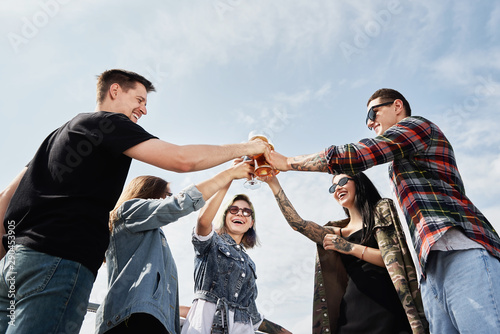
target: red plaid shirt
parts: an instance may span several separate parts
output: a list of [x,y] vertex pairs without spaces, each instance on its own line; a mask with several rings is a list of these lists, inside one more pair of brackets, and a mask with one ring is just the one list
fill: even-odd
[[483,246],[496,257],[500,259],[500,238],[490,223],[466,196],[464,186],[458,170],[452,146],[442,132],[436,125],[422,117],[407,117],[387,130],[383,135],[370,139],[364,139],[357,143],[340,146],[330,146],[325,153],[330,173],[354,174],[367,169],[375,165],[392,162],[389,166],[389,173],[399,204],[403,211],[410,230],[414,246],[418,255],[421,268],[424,273],[427,258],[433,244],[451,227],[461,227],[465,235]]

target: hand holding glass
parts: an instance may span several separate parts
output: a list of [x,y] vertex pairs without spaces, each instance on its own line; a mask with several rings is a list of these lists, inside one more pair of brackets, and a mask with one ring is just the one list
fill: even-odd
[[[272,177],[278,174],[280,170],[275,170],[267,161],[264,154],[262,153],[253,157],[255,162],[255,169],[254,173],[259,180],[264,180],[268,177]],[[249,141],[259,139],[269,144],[272,150],[274,150],[274,146],[269,142],[268,138],[264,135],[251,132],[249,136]]]
[[[245,181],[244,186],[245,188],[253,190],[256,189],[260,188],[260,182],[256,179],[254,175],[251,176],[253,177],[249,180]],[[243,159],[243,161],[250,161],[253,160],[249,157],[248,156],[244,156]]]

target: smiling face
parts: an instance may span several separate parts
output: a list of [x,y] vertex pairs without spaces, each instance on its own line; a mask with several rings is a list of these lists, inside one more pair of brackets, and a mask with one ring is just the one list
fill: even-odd
[[[376,135],[381,135],[389,128],[398,122],[398,115],[395,111],[396,103],[392,103],[392,104],[381,106],[374,108],[374,110],[376,113],[375,120],[368,120],[367,126],[375,131]],[[384,101],[380,98],[375,98],[377,99],[372,100],[367,107],[367,111],[369,111],[371,107],[376,106],[388,101]]]
[[232,205],[241,209],[236,213],[234,214],[229,211],[227,211],[225,222],[225,226],[228,234],[232,236],[236,240],[235,236],[243,237],[243,236],[253,225],[253,220],[251,215],[247,217],[243,215],[242,209],[250,209],[251,211],[251,206],[246,201],[242,200],[235,200]]
[[125,115],[135,123],[137,123],[141,116],[147,114],[146,104],[147,102],[147,92],[145,86],[139,83],[136,83],[135,87],[131,88],[126,91],[122,89],[122,87],[117,84],[114,84],[110,87],[111,93],[114,99],[114,106],[115,112],[121,113]]
[[[342,186],[338,185],[337,186],[333,194],[335,199],[341,206],[345,208],[350,209],[354,208],[355,202],[356,190],[355,184],[353,180],[348,180],[346,184]],[[337,184],[341,181],[340,180],[346,177],[351,178],[345,174],[339,174],[334,177],[332,181],[333,184]]]
[[405,109],[403,101],[399,99],[392,101],[378,97],[370,101],[367,107],[367,114],[373,106],[375,113],[375,119],[373,120],[369,119],[367,122],[367,126],[375,132],[377,136],[381,135],[388,129],[403,119],[408,116],[408,115]]

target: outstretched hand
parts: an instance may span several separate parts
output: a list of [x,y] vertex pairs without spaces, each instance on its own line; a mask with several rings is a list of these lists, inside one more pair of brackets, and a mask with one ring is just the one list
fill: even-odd
[[280,171],[285,171],[289,170],[288,166],[287,157],[273,150],[270,150],[264,153],[267,161],[276,169]]
[[248,145],[249,149],[247,155],[252,157],[253,156],[259,155],[263,153],[267,156],[267,155],[271,150],[269,143],[266,142],[260,139],[256,138],[247,142],[246,145]]
[[236,158],[232,163],[228,170],[233,180],[234,179],[241,179],[245,178],[250,179],[253,173],[254,169],[253,165],[253,161],[246,161],[245,162],[243,158]]

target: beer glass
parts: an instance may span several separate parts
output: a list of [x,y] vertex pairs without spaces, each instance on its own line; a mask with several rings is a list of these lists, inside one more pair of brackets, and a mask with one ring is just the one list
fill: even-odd
[[[278,174],[280,171],[273,169],[271,165],[267,162],[264,154],[259,154],[254,157],[255,169],[254,173],[257,179],[265,181],[267,177],[272,177]],[[271,149],[274,150],[274,146],[273,145],[265,134],[261,132],[252,131],[249,135],[249,141],[258,139],[262,140],[266,142],[270,145]]]

